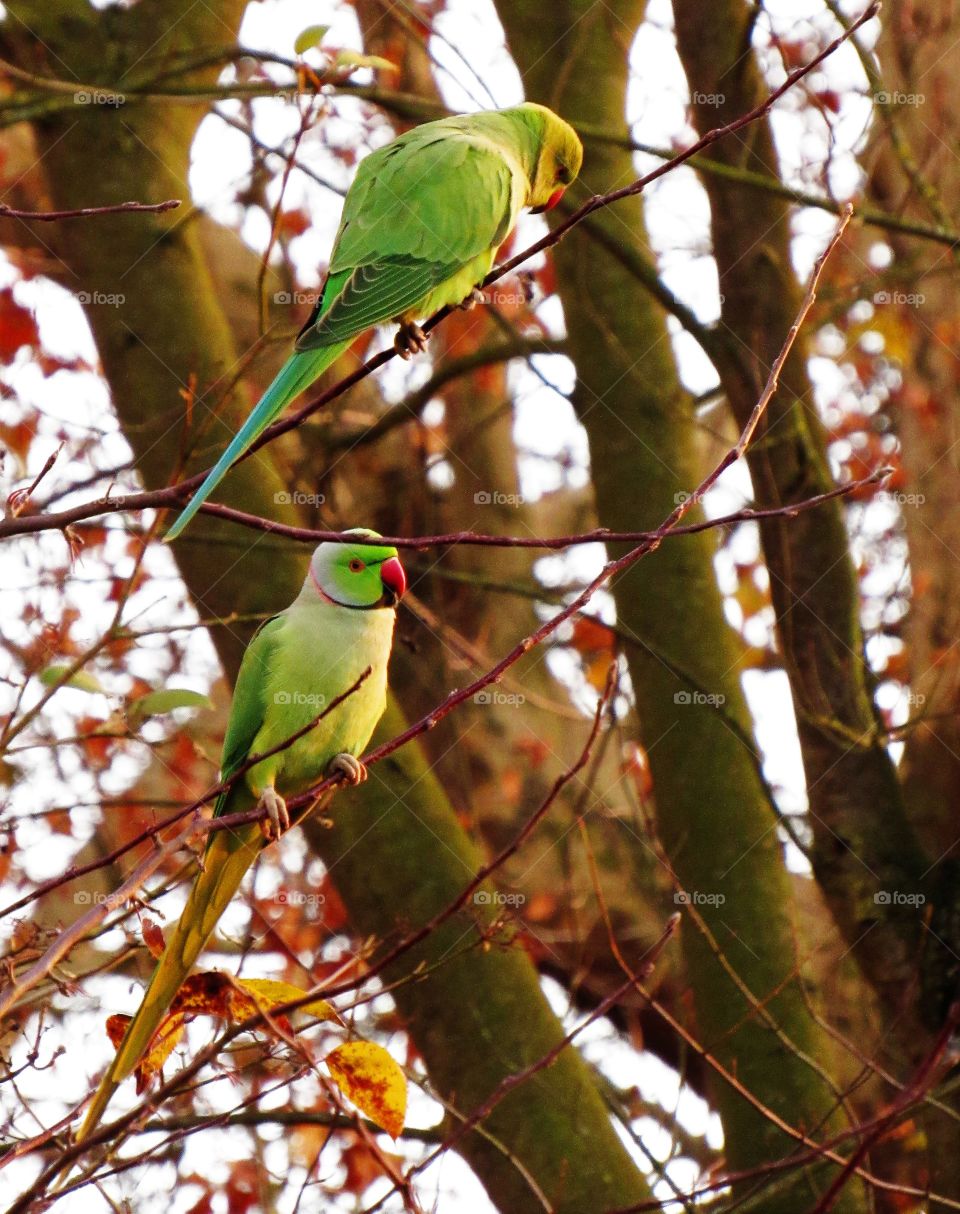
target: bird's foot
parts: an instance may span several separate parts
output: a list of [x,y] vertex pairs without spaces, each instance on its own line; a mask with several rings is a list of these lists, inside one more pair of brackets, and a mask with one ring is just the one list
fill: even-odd
[[368,776],[367,768],[361,761],[351,754],[344,752],[335,756],[331,761],[328,768],[328,775],[342,774],[350,784],[355,786],[360,784],[366,780]]
[[414,322],[401,322],[399,329],[394,340],[394,348],[403,360],[409,360],[414,354],[421,353],[426,350],[428,336],[419,325]]
[[272,786],[268,786],[264,790],[258,803],[258,808],[266,810],[267,816],[260,819],[260,826],[267,842],[271,842],[279,838],[290,826],[290,818],[285,801]]
[[484,302],[484,296],[482,292],[478,287],[474,287],[471,291],[457,306],[460,310],[469,311],[478,305]]

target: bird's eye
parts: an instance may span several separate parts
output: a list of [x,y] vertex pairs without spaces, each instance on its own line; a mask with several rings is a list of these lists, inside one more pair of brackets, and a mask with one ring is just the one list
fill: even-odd
[[365,569],[365,564],[360,558],[352,558],[349,563],[349,570],[354,573],[359,573]]
[[569,168],[566,165],[560,164],[557,167],[556,178],[559,183],[565,184],[569,184],[572,179],[572,175]]

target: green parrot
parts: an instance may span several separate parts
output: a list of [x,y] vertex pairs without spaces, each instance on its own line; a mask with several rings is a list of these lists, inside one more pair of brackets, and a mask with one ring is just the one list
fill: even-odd
[[363,159],[348,193],[320,299],[296,341],[294,351],[165,538],[177,538],[238,457],[298,394],[308,388],[356,337],[373,326],[394,321],[401,325],[394,345],[405,359],[425,348],[426,337],[416,322],[447,305],[471,306],[480,297],[476,288],[492,267],[496,251],[509,235],[525,205],[540,213],[556,205],[581,168],[583,148],[574,130],[547,107],[527,103],[505,110],[450,117],[418,126]]
[[[222,816],[260,806],[270,815],[262,821],[210,833],[202,865],[177,926],[167,942],[141,1004],[97,1090],[76,1138],[80,1143],[95,1130],[116,1087],[136,1068],[182,983],[262,848],[291,825],[284,798],[306,790],[327,775],[340,771],[353,785],[366,779],[366,770],[359,760],[384,709],[396,604],[407,588],[404,571],[394,547],[327,542],[316,547],[300,594],[290,607],[262,625],[243,656],[222,751],[221,776],[226,782],[250,756],[272,750],[315,719],[331,701],[352,687],[369,666],[370,673],[360,687],[293,744],[251,767],[218,798],[213,815]],[[377,532],[358,529],[347,534],[378,540]]]

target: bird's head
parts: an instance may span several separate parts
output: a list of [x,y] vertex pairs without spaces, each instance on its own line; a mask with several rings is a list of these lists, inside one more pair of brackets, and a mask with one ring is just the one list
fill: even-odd
[[[394,608],[406,589],[405,572],[394,547],[369,544],[324,542],[317,547],[311,559],[308,583],[321,599],[347,608],[360,609]],[[375,531],[358,528],[345,533],[372,540],[380,538]]]
[[542,213],[556,206],[567,188],[579,174],[583,158],[582,143],[572,127],[548,108],[530,103],[517,108],[529,114],[529,121],[539,127],[540,137],[539,150],[532,178],[527,204],[534,213]]

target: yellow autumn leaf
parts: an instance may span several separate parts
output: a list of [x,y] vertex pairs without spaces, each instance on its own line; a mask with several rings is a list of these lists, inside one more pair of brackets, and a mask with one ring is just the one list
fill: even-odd
[[184,1014],[177,1013],[166,1017],[151,1042],[148,1050],[136,1068],[136,1088],[138,1096],[146,1089],[160,1073],[167,1060],[184,1036],[186,1021]]
[[398,1137],[403,1130],[407,1099],[406,1079],[401,1069],[386,1049],[376,1044],[361,1041],[346,1043],[334,1049],[325,1060],[331,1075],[343,1093],[360,1111],[394,1138]]
[[[252,995],[260,1005],[270,1008],[303,998],[307,992],[290,984],[278,980],[260,979],[236,979],[237,984]],[[340,1019],[333,1006],[325,1000],[319,999],[306,1004],[297,1010],[320,1020]]]

